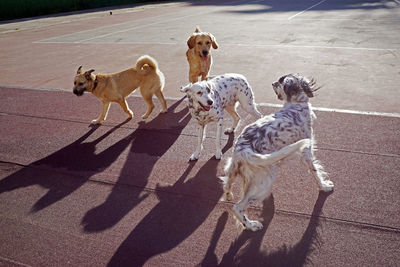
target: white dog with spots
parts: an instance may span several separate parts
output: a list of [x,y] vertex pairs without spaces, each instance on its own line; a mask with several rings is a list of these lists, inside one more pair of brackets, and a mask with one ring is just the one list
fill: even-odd
[[259,221],[252,221],[247,218],[246,211],[249,205],[255,201],[263,199],[269,195],[275,180],[275,168],[280,161],[294,154],[298,153],[302,155],[302,160],[309,168],[322,191],[332,191],[334,186],[325,173],[322,166],[315,158],[313,152],[313,145],[314,141],[312,125],[312,120],[316,118],[308,101],[315,91],[320,88],[316,87],[314,80],[309,80],[298,75],[289,74],[282,77],[272,84],[274,90],[278,98],[284,101],[284,107],[276,113],[264,117],[246,127],[238,138],[234,148],[233,157],[228,159],[225,169],[226,177],[221,177],[224,183],[224,193],[223,200],[232,200],[232,185],[238,176],[243,180],[242,189],[243,194],[242,198],[233,208],[234,214],[238,222],[246,228],[255,231],[263,227]]
[[188,104],[191,114],[197,121],[199,126],[198,143],[196,150],[191,156],[189,160],[197,160],[203,147],[202,143],[205,136],[205,129],[208,122],[217,121],[216,151],[215,155],[216,159],[220,159],[222,155],[221,146],[221,135],[222,129],[224,108],[233,118],[233,123],[232,127],[225,130],[226,134],[232,133],[238,125],[240,118],[236,110],[238,101],[243,109],[257,118],[261,118],[262,114],[257,110],[252,89],[244,76],[239,74],[226,74],[217,76],[207,81],[203,81],[188,85],[179,89],[188,95]]

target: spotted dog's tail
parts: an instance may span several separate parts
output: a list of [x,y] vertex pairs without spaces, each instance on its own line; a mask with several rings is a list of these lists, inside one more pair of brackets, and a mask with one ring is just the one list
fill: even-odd
[[262,154],[256,153],[247,148],[235,154],[235,159],[237,160],[246,162],[248,165],[262,168],[275,163],[297,152],[301,152],[304,148],[311,145],[311,139],[303,139],[284,147],[279,150],[274,152],[270,154]]
[[277,151],[270,154],[262,154],[256,153],[249,148],[246,148],[238,152],[236,152],[232,158],[229,158],[225,166],[225,176],[219,178],[223,181],[224,189],[224,194],[221,200],[231,200],[233,197],[231,190],[233,184],[237,177],[241,177],[243,180],[243,188],[247,188],[246,184],[248,183],[248,177],[246,177],[246,168],[261,168],[263,169],[295,153],[300,152],[306,147],[308,147],[312,144],[310,139],[303,139],[284,147]]
[[144,55],[139,58],[136,63],[136,68],[138,72],[139,73],[144,75],[153,72],[157,72],[158,68],[158,64],[156,60],[153,58],[147,55]]

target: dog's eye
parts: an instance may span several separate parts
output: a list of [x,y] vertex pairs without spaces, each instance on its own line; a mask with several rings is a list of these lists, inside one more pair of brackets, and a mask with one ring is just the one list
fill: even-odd
[[287,76],[282,76],[278,81],[279,83],[283,83],[283,82],[286,77]]
[[206,44],[209,45],[210,43],[210,41],[207,41]]
[[208,94],[209,92],[210,94],[210,88],[207,87],[206,89]]
[[204,94],[201,92],[196,93],[200,96],[202,96]]
[[79,85],[82,86],[83,84],[83,82],[79,82]]
[[196,44],[201,45],[202,45],[202,43],[200,41]]

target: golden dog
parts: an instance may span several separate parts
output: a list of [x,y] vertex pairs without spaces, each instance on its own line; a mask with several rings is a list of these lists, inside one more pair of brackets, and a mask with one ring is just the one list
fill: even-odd
[[94,70],[92,69],[83,73],[81,70],[82,66],[79,67],[74,81],[73,93],[80,97],[86,91],[90,92],[102,101],[102,111],[99,117],[91,122],[94,124],[101,124],[106,118],[112,101],[118,103],[129,116],[132,119],[133,113],[129,108],[126,99],[133,91],[139,87],[142,96],[148,106],[147,112],[141,117],[145,119],[149,116],[154,108],[152,98],[155,94],[161,103],[162,107],[161,113],[167,112],[167,106],[162,92],[165,80],[163,73],[158,68],[156,59],[146,55],[139,58],[136,63],[136,66],[123,71],[111,74],[93,74]]
[[189,63],[190,70],[189,71],[189,82],[194,83],[198,81],[198,77],[201,76],[201,80],[207,80],[207,76],[210,70],[212,63],[212,59],[210,51],[211,49],[211,45],[214,49],[218,49],[218,45],[214,36],[210,33],[205,32],[201,32],[197,26],[195,32],[189,37],[187,41],[188,49],[186,53],[187,59]]

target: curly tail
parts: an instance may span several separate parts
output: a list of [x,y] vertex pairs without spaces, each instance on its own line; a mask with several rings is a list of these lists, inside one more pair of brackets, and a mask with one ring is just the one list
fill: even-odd
[[158,69],[158,65],[157,61],[153,58],[147,55],[146,55],[139,57],[136,63],[136,68],[139,73],[144,75],[148,74],[152,72],[156,72]]

